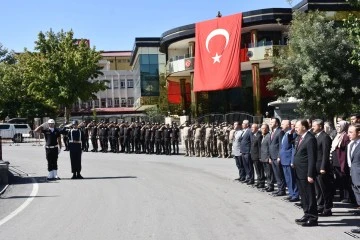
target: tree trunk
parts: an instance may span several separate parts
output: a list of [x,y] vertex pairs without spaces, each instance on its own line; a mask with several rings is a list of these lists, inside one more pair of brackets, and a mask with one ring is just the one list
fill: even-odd
[[68,122],[69,124],[71,110],[68,110],[72,108],[68,107],[65,107],[64,110],[64,116],[65,122]]

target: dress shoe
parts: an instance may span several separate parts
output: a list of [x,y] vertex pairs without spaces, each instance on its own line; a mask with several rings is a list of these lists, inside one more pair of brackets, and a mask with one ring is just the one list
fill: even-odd
[[351,232],[353,233],[360,234],[360,228],[356,228],[358,229],[352,229]]
[[295,219],[295,223],[299,224],[300,225],[301,225],[306,222],[308,221],[308,217],[304,216],[303,217],[299,219]]
[[77,178],[75,172],[71,178],[72,179],[76,179]]
[[279,192],[276,194],[273,195],[278,197],[279,196],[284,196],[287,194],[284,192]]
[[254,182],[253,181],[249,181],[248,180],[247,185],[254,185]]
[[236,179],[233,180],[235,181],[241,181],[241,179],[240,178],[236,178]]
[[296,202],[298,203],[293,204],[298,207],[302,207],[302,206],[301,202]]
[[350,199],[344,199],[340,202],[345,203],[352,203]]
[[328,211],[324,211],[320,213],[319,212],[319,216],[323,216],[324,217],[328,216],[332,216],[332,211],[330,210],[326,210]]
[[80,173],[78,173],[76,177],[78,179],[84,179]]
[[309,220],[305,222],[300,226],[307,227],[318,226],[318,221],[316,220],[310,220],[309,218]]
[[298,198],[292,198],[288,201],[291,202],[299,202],[301,200]]
[[269,188],[265,191],[268,192],[273,192],[274,190],[274,188]]
[[283,199],[289,201],[293,198],[291,196],[288,196]]
[[259,184],[257,187],[258,189],[265,188],[265,185],[263,184]]

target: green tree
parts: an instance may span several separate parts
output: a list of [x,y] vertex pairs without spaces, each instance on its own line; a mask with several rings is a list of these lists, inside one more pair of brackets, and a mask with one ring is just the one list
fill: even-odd
[[279,56],[273,58],[275,70],[275,76],[268,86],[269,89],[277,92],[279,97],[294,97],[302,100],[297,109],[301,114],[322,117],[326,117],[331,119],[338,114],[346,114],[352,111],[353,104],[358,104],[360,97],[360,75],[359,68],[349,63],[349,59],[353,50],[354,50],[352,41],[346,37],[346,30],[342,28],[334,26],[334,21],[328,21],[323,13],[317,11],[306,13],[296,12],[289,28],[289,38],[288,47],[282,50]]
[[78,99],[86,101],[95,97],[95,93],[106,88],[104,82],[94,81],[88,79],[95,78],[102,74],[101,67],[97,64],[101,58],[100,53],[86,45],[83,40],[77,41],[74,37],[73,31],[65,32],[62,30],[56,33],[51,30],[45,33],[39,32],[35,47],[36,52],[31,52],[27,50],[19,58],[19,63],[26,69],[25,73],[28,86],[28,92],[38,97],[36,98],[44,99],[58,108],[65,107],[65,117],[68,121],[69,116],[69,112],[67,112]]

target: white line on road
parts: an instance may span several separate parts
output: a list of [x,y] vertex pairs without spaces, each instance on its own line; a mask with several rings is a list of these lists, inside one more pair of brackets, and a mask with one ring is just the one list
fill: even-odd
[[7,216],[1,220],[0,221],[0,226],[1,226],[10,220],[25,209],[33,200],[36,196],[38,192],[39,186],[35,179],[30,176],[28,177],[31,177],[31,181],[33,182],[33,188],[31,193],[25,202],[19,207]]

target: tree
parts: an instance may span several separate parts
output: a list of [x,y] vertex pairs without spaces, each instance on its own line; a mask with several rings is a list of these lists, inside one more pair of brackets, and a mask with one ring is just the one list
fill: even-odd
[[3,63],[11,64],[15,63],[15,59],[14,55],[15,55],[13,51],[10,51],[6,48],[0,43],[0,64]]
[[35,47],[36,52],[31,52],[27,50],[19,58],[19,63],[26,68],[25,74],[28,86],[28,92],[37,96],[37,98],[45,99],[57,107],[65,106],[65,117],[68,121],[69,114],[66,110],[71,109],[71,107],[78,99],[85,101],[95,98],[95,94],[99,91],[107,88],[103,82],[89,80],[102,75],[101,68],[98,63],[101,58],[100,53],[86,45],[83,40],[78,42],[74,37],[73,31],[65,32],[62,30],[56,34],[51,30],[45,33],[39,32]]
[[345,29],[334,26],[334,21],[327,20],[324,14],[317,11],[307,13],[295,12],[292,23],[289,28],[289,38],[288,47],[282,50],[279,56],[273,58],[275,72],[275,76],[268,85],[269,89],[277,92],[279,97],[294,97],[302,100],[299,104],[297,111],[304,115],[332,118],[338,114],[347,114],[352,111],[353,104],[358,104],[360,97],[360,75],[359,68],[349,63],[349,59],[353,50],[354,50],[352,41],[346,37]]
[[360,67],[360,18],[353,14],[350,14],[348,18],[344,20],[344,24],[346,29],[346,31],[349,37],[353,42],[354,44],[354,48],[351,54],[350,61],[350,63]]

